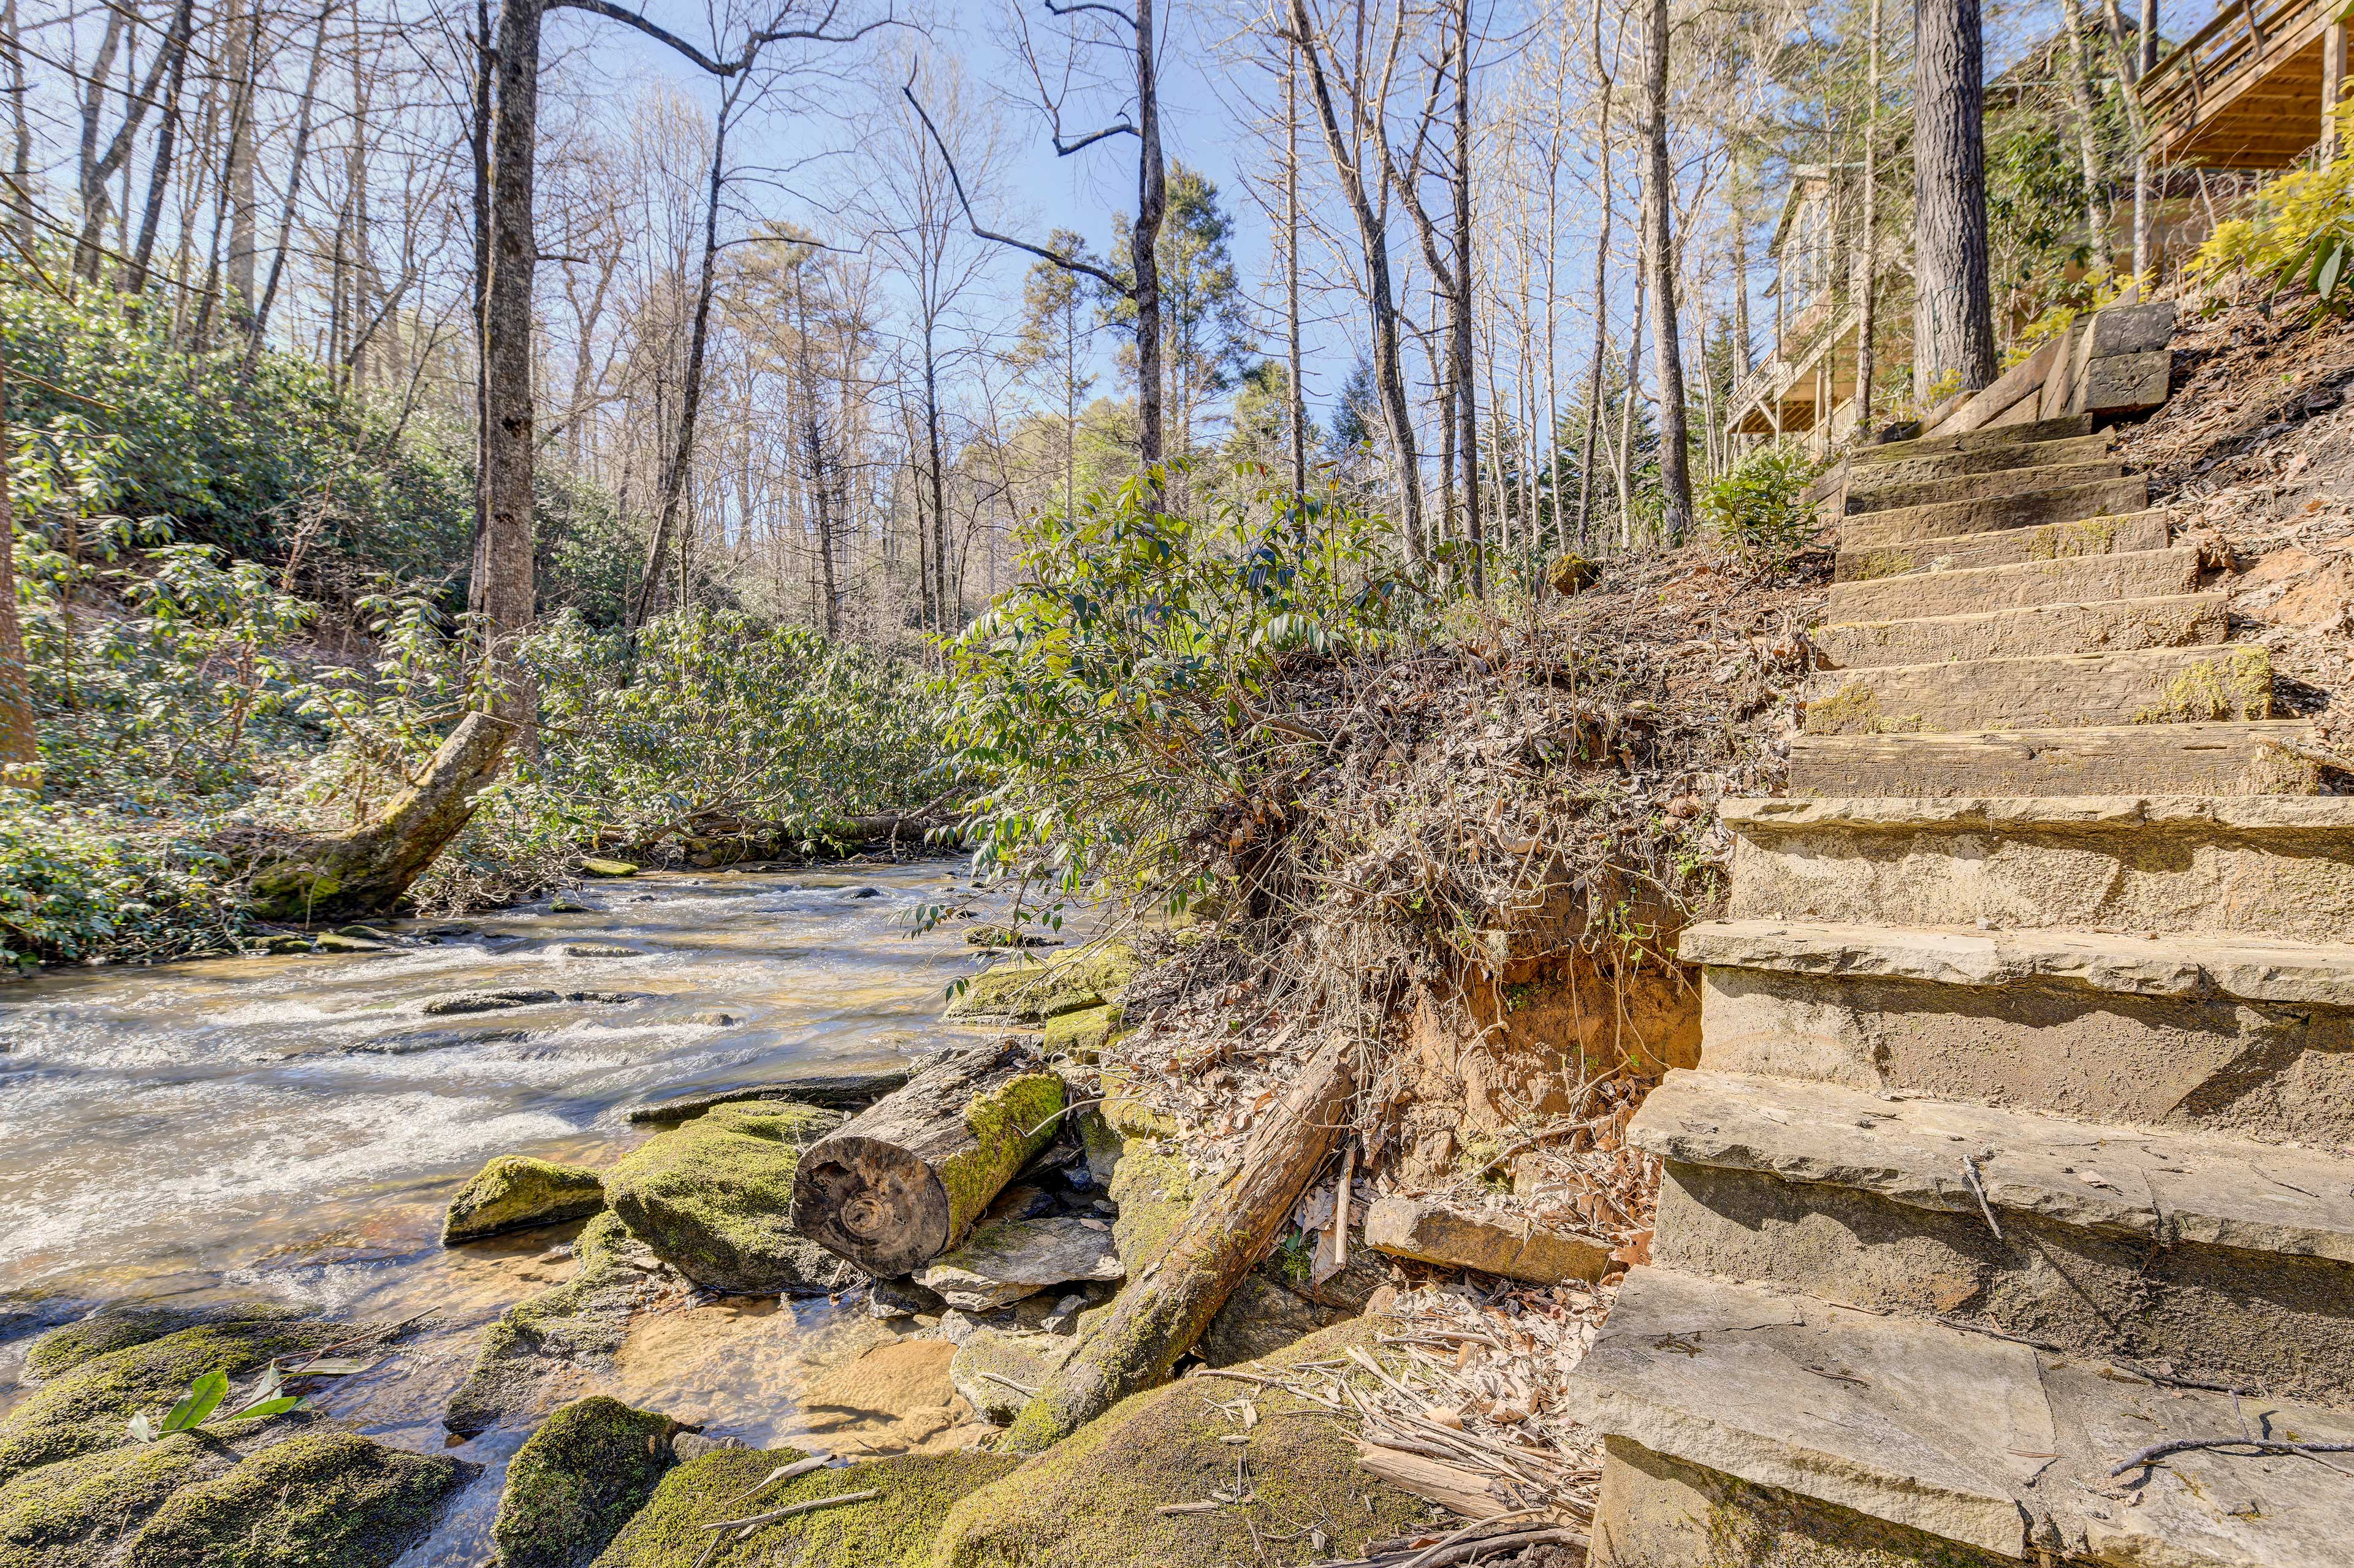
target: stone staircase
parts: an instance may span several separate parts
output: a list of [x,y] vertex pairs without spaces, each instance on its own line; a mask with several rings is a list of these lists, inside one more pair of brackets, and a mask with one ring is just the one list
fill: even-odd
[[[2295,1454],[2260,1446],[2354,1444],[2354,798],[2322,796],[2296,722],[2273,719],[2264,652],[2228,642],[2223,600],[2082,418],[1872,448],[1850,461],[1836,579],[1787,798],[1723,802],[1735,843],[1728,917],[1689,929],[1681,956],[1704,967],[1702,1068],[1670,1075],[1628,1128],[1665,1168],[1650,1265],[1632,1270],[1579,1376],[1579,1414],[1606,1439],[1596,1568],[1899,1568],[2064,1561],[2166,1568],[2354,1564],[2354,1454]],[[2256,1438],[2143,1459],[2154,1445]]]

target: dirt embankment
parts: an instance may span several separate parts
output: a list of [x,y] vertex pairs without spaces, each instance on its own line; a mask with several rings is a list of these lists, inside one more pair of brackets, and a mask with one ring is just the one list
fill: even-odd
[[2354,759],[2354,323],[2341,318],[2313,319],[2308,302],[2296,302],[2267,312],[2251,304],[2229,304],[2206,316],[2186,309],[2175,337],[2174,391],[2169,403],[2148,421],[2122,432],[2119,454],[2148,473],[2157,503],[2166,507],[2179,529],[2229,552],[2232,635],[2269,648],[2275,671],[2275,701],[2285,715],[2312,715],[2324,746]]

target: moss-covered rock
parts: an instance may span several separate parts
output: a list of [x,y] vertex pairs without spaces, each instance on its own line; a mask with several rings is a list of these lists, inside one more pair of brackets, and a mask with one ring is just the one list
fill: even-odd
[[300,1436],[254,1453],[224,1475],[181,1488],[159,1507],[129,1545],[128,1560],[144,1568],[384,1568],[429,1529],[437,1504],[472,1469],[450,1459],[399,1451],[345,1431]]
[[791,1230],[790,1213],[794,1175],[802,1148],[843,1122],[839,1113],[781,1099],[718,1105],[701,1118],[658,1136],[616,1165],[606,1183],[612,1207],[631,1232],[693,1282],[724,1293],[774,1294],[800,1289],[834,1290],[864,1279],[853,1266]]
[[208,1431],[176,1434],[149,1445],[132,1444],[40,1467],[0,1486],[0,1568],[94,1568],[115,1555],[119,1544],[181,1486],[225,1473],[238,1462],[238,1454]]
[[668,1417],[635,1409],[601,1394],[577,1401],[556,1411],[519,1449],[511,1464],[493,1528],[502,1568],[580,1568],[593,1560],[647,1501],[673,1461],[671,1441],[678,1425]]
[[603,1181],[596,1171],[522,1156],[507,1155],[493,1158],[456,1194],[446,1213],[441,1241],[447,1245],[588,1216],[605,1207]]
[[[1204,1399],[1203,1384],[1188,1381],[1134,1395],[1003,1480],[972,1493],[949,1512],[934,1547],[937,1568],[1213,1568],[1260,1560],[1252,1534],[1291,1536],[1314,1525],[1329,1537],[1324,1556],[1352,1557],[1367,1542],[1399,1535],[1429,1516],[1431,1505],[1376,1480],[1358,1467],[1349,1431],[1320,1408],[1272,1386],[1226,1385],[1219,1397],[1248,1394],[1260,1416],[1247,1431]],[[1350,1344],[1370,1342],[1373,1320],[1361,1319],[1315,1335],[1253,1367],[1271,1370],[1342,1354]],[[1237,1456],[1247,1465],[1250,1500],[1207,1513],[1161,1517],[1161,1506],[1203,1500],[1235,1485]],[[1220,1441],[1235,1435],[1248,1439],[1239,1446]]]
[[1103,1005],[1138,972],[1140,965],[1134,950],[1120,943],[1104,943],[1076,950],[1043,965],[1009,961],[971,979],[963,992],[950,1002],[945,1015],[951,1018],[1002,1018],[1036,1024],[1081,1009]]
[[1047,1021],[1044,1027],[1044,1048],[1049,1055],[1065,1055],[1086,1065],[1098,1059],[1103,1047],[1119,1027],[1122,1011],[1118,1004],[1108,1002],[1066,1012]]
[[232,1321],[289,1321],[302,1315],[299,1307],[260,1298],[243,1298],[205,1304],[143,1303],[111,1305],[90,1316],[43,1333],[27,1352],[24,1371],[28,1381],[48,1382],[100,1354],[155,1340],[186,1328]]
[[1231,1366],[1278,1353],[1303,1337],[1344,1320],[1350,1314],[1341,1308],[1320,1305],[1270,1277],[1264,1266],[1245,1276],[1213,1319],[1195,1349],[1204,1361],[1214,1367]]
[[475,1366],[451,1400],[443,1422],[451,1433],[470,1436],[537,1409],[552,1378],[611,1359],[621,1344],[628,1318],[652,1292],[649,1271],[656,1261],[632,1238],[618,1216],[609,1212],[592,1218],[573,1244],[577,1266],[571,1280],[511,1306],[483,1334]]
[[[91,1357],[42,1387],[0,1419],[0,1481],[8,1480],[33,1467],[114,1447],[123,1441],[128,1418],[142,1408],[159,1415],[185,1393],[190,1382],[216,1370],[243,1380],[275,1356],[314,1351],[367,1331],[352,1324],[272,1322],[228,1321],[193,1327]],[[217,1430],[227,1436],[249,1425],[222,1423]]]
[[1116,1075],[1107,1074],[1104,1103],[1081,1117],[1080,1131],[1090,1171],[1119,1210],[1112,1224],[1117,1250],[1130,1279],[1161,1255],[1194,1199],[1195,1185],[1189,1161],[1182,1148],[1172,1140],[1176,1128],[1166,1118],[1118,1093]]
[[1011,1332],[984,1328],[970,1335],[957,1349],[949,1369],[950,1383],[981,1417],[1001,1426],[1007,1425],[1044,1383],[1077,1340],[1057,1335]]
[[[1016,1460],[977,1452],[897,1456],[812,1472],[746,1499],[745,1494],[775,1469],[801,1457],[794,1450],[734,1450],[710,1454],[680,1466],[663,1479],[654,1497],[597,1561],[596,1568],[746,1568],[789,1563],[794,1568],[932,1568],[934,1542],[942,1522],[960,1499],[1013,1472]],[[742,1542],[730,1533],[705,1564],[713,1536],[702,1524],[872,1489],[884,1494],[870,1500],[813,1510],[762,1527]]]

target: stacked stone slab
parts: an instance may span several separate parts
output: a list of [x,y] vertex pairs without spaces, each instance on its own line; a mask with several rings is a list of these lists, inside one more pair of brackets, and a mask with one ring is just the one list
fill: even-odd
[[[1876,1568],[2067,1561],[2158,1568],[2302,1568],[2354,1563],[2354,1457],[2264,1446],[2354,1444],[2354,799],[2323,795],[2298,722],[2274,718],[2264,652],[2231,641],[2221,597],[2081,417],[1872,448],[1847,473],[1839,566],[1787,798],[1725,802],[1735,845],[1728,916],[1688,930],[1682,957],[1704,967],[1702,1066],[1668,1076],[1628,1128],[1664,1170],[1650,1264],[1632,1270],[1579,1376],[1579,1413],[1606,1445],[1593,1557],[1597,1568]],[[2158,1445],[2245,1437],[2256,1443],[2151,1455]]]

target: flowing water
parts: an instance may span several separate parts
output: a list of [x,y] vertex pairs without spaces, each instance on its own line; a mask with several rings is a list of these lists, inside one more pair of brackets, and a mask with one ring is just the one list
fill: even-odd
[[[482,1462],[490,1469],[410,1562],[481,1562],[498,1474],[520,1431],[451,1446],[439,1427],[442,1404],[471,1362],[472,1339],[505,1305],[567,1277],[569,1228],[449,1250],[437,1244],[441,1213],[455,1188],[490,1156],[511,1152],[604,1167],[647,1136],[625,1113],[649,1098],[809,1072],[896,1066],[960,1037],[938,1019],[945,987],[976,965],[952,930],[910,937],[910,916],[927,903],[977,904],[943,862],[790,872],[654,874],[577,890],[586,914],[518,909],[469,922],[471,930],[381,954],[263,958],[64,973],[0,989],[0,1408],[18,1396],[16,1364],[34,1330],[126,1298],[198,1303],[267,1295],[336,1319],[429,1321],[376,1371],[338,1383],[322,1407],[390,1442]],[[829,1367],[875,1349],[881,1327],[826,1302],[686,1297],[666,1304],[595,1386],[757,1446],[811,1431],[811,1395]],[[608,995],[448,1018],[422,1014],[432,998],[487,988]],[[589,942],[636,948],[637,957],[572,957],[564,948]]]

